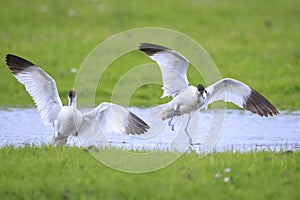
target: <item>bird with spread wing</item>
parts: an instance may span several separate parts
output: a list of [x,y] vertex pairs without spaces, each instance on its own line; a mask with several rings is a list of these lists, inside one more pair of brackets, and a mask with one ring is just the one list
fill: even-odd
[[54,127],[54,133],[52,141],[55,144],[66,144],[69,137],[80,135],[89,130],[89,123],[96,122],[98,127],[106,127],[114,131],[129,134],[143,134],[150,128],[144,121],[124,107],[111,103],[103,102],[90,112],[82,113],[77,109],[76,105],[77,93],[73,90],[69,90],[68,97],[69,101],[67,106],[63,106],[57,90],[56,84],[53,78],[40,68],[34,64],[20,57],[9,54],[6,57],[6,63],[9,68],[18,81],[24,85],[27,91],[33,99],[37,107],[39,113],[44,124]]
[[[205,88],[203,84],[198,84],[197,87],[189,84],[186,74],[189,62],[184,56],[177,52],[166,47],[155,44],[145,43],[141,43],[139,49],[148,55],[153,60],[158,63],[162,74],[163,84],[163,93],[162,98],[171,96],[173,99],[168,103],[158,106],[159,111],[158,115],[163,120],[170,119],[168,123],[174,131],[174,125],[172,122],[174,116],[180,116],[184,114],[190,114],[195,111],[202,108],[207,108],[209,104],[219,100],[222,100],[226,102],[232,102],[238,106],[258,115],[267,117],[279,114],[278,110],[262,95],[242,82],[231,78],[225,78],[216,82]],[[189,138],[189,142],[192,146],[192,140],[187,130],[187,128],[191,117],[190,115],[185,128],[185,132]]]

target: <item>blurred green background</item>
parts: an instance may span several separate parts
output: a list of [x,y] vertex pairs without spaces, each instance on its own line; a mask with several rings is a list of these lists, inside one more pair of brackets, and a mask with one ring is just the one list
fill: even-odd
[[[0,106],[34,107],[33,100],[11,74],[5,64],[5,56],[8,52],[25,58],[38,65],[50,74],[56,81],[63,102],[67,103],[67,93],[73,86],[76,73],[71,73],[71,68],[79,68],[84,59],[96,45],[113,35],[130,29],[142,27],[161,27],[175,30],[184,33],[202,45],[212,57],[219,69],[223,77],[230,77],[238,79],[248,84],[267,97],[278,109],[293,110],[300,108],[299,96],[300,92],[300,0],[267,0],[263,1],[255,0],[251,1],[229,0],[222,1],[214,0],[204,0],[126,1],[118,0],[106,1],[102,0],[62,1],[43,1],[39,0],[19,1],[13,1],[1,0],[0,13],[0,55],[2,59],[0,70],[1,77],[0,82]],[[105,78],[103,87],[99,86],[97,90],[96,101],[110,101],[113,86],[120,76],[127,70],[135,66],[136,62],[149,63],[150,61],[143,53],[136,51],[127,57],[113,63]],[[149,85],[138,90],[130,102],[131,106],[147,107],[162,102],[160,98],[162,91],[158,85]],[[192,84],[197,84],[198,80],[190,78]],[[189,75],[193,77],[193,72],[189,71]],[[122,66],[122,71],[118,66]]]

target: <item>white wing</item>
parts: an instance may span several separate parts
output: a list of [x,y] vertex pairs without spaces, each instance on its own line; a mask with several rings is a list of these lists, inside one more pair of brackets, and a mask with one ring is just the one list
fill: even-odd
[[251,88],[245,84],[235,79],[225,78],[213,84],[206,88],[207,94],[206,106],[211,103],[216,101],[221,100],[228,102],[232,102],[240,107],[248,110],[261,116],[271,116],[279,114],[278,110],[264,97],[256,91]]
[[35,103],[40,114],[42,120],[45,125],[53,125],[54,122],[63,105],[59,97],[55,81],[45,72],[40,68],[36,66],[32,63],[20,57],[8,54],[6,57],[6,62],[9,68],[18,81],[24,85],[27,91],[32,97]]
[[99,127],[103,128],[107,133],[112,132],[124,133],[129,134],[144,134],[149,128],[149,126],[141,119],[134,114],[123,107],[112,103],[108,103],[104,102],[105,103],[102,103],[98,106],[92,111],[83,115],[84,118],[96,118],[98,123]]
[[140,50],[144,52],[153,60],[157,62],[160,68],[162,74],[163,82],[163,88],[164,92],[161,98],[171,96],[173,97],[177,95],[182,91],[188,87],[188,80],[186,74],[188,66],[189,61],[187,59],[177,52],[162,46],[146,43],[142,43],[139,47]]

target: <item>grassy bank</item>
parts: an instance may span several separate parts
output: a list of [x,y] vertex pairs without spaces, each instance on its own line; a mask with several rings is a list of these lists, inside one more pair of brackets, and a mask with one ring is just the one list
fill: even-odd
[[[239,79],[252,86],[263,94],[280,109],[300,109],[300,104],[298,100],[300,89],[300,66],[300,43],[299,34],[300,30],[299,21],[300,17],[299,6],[299,0],[292,1],[288,0],[244,1],[233,0],[219,1],[187,1],[173,0],[145,2],[141,1],[124,1],[120,0],[108,1],[56,1],[46,2],[41,0],[33,1],[14,1],[2,0],[0,10],[1,15],[0,22],[0,60],[2,59],[0,70],[1,77],[0,84],[0,93],[6,95],[1,95],[0,106],[33,106],[33,102],[22,86],[14,79],[5,65],[4,58],[7,53],[12,53],[22,56],[39,65],[51,74],[56,80],[63,102],[67,101],[67,91],[72,88],[76,74],[70,72],[71,68],[78,68],[91,50],[98,44],[112,35],[132,28],[153,26],[173,29],[188,35],[194,39],[204,47],[212,57],[224,77],[231,77]],[[122,74],[138,64],[151,62],[146,56],[139,52],[133,52],[119,62],[114,62],[104,78],[96,93],[96,102],[109,101],[112,90],[116,82]],[[149,106],[157,103],[161,103],[159,98],[162,92],[157,85],[150,85],[139,89],[131,102],[131,106]],[[192,83],[197,84],[201,77],[193,79]],[[191,70],[189,75],[194,75]]]
[[[9,147],[0,148],[0,199],[7,199],[122,199],[299,199],[300,169],[299,152],[287,153],[263,152],[239,153],[228,152],[211,154],[200,160],[195,154],[185,154],[173,164],[161,170],[144,174],[130,174],[116,171],[103,165],[86,151],[80,148],[25,147],[16,149]],[[225,168],[230,168],[230,172],[223,172]],[[214,177],[219,173],[219,178]],[[227,183],[226,176],[230,179]]]

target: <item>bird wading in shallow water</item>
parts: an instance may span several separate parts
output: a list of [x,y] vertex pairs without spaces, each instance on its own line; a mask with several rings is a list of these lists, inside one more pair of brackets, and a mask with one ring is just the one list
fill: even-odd
[[[159,117],[163,120],[169,119],[168,125],[174,130],[174,125],[172,122],[174,116],[180,116],[184,114],[189,114],[199,109],[203,108],[207,109],[208,105],[213,102],[220,100],[227,102],[231,102],[242,108],[243,108],[261,116],[267,117],[279,114],[278,110],[262,95],[242,82],[229,78],[225,78],[205,88],[204,85],[200,84],[196,87],[189,84],[186,74],[189,62],[186,58],[179,53],[163,46],[147,43],[141,43],[139,49],[148,55],[153,60],[158,63],[162,74],[163,84],[163,93],[162,98],[171,96],[173,99],[169,102],[155,108],[155,112],[157,112]],[[192,140],[187,130],[191,115],[190,115],[186,125],[185,132],[189,138],[189,142],[192,146]]]
[[89,123],[94,120],[101,127],[114,127],[109,130],[115,130],[113,131],[129,134],[143,134],[150,128],[143,120],[125,108],[116,104],[103,102],[91,111],[83,114],[76,108],[76,102],[77,96],[75,90],[70,90],[68,94],[68,106],[63,106],[57,90],[56,84],[53,78],[34,64],[20,57],[9,54],[6,57],[6,63],[9,68],[18,81],[24,85],[27,91],[32,97],[37,107],[39,113],[44,124],[54,127],[54,134],[52,140],[52,144],[66,144],[70,136],[77,136],[89,130]]

